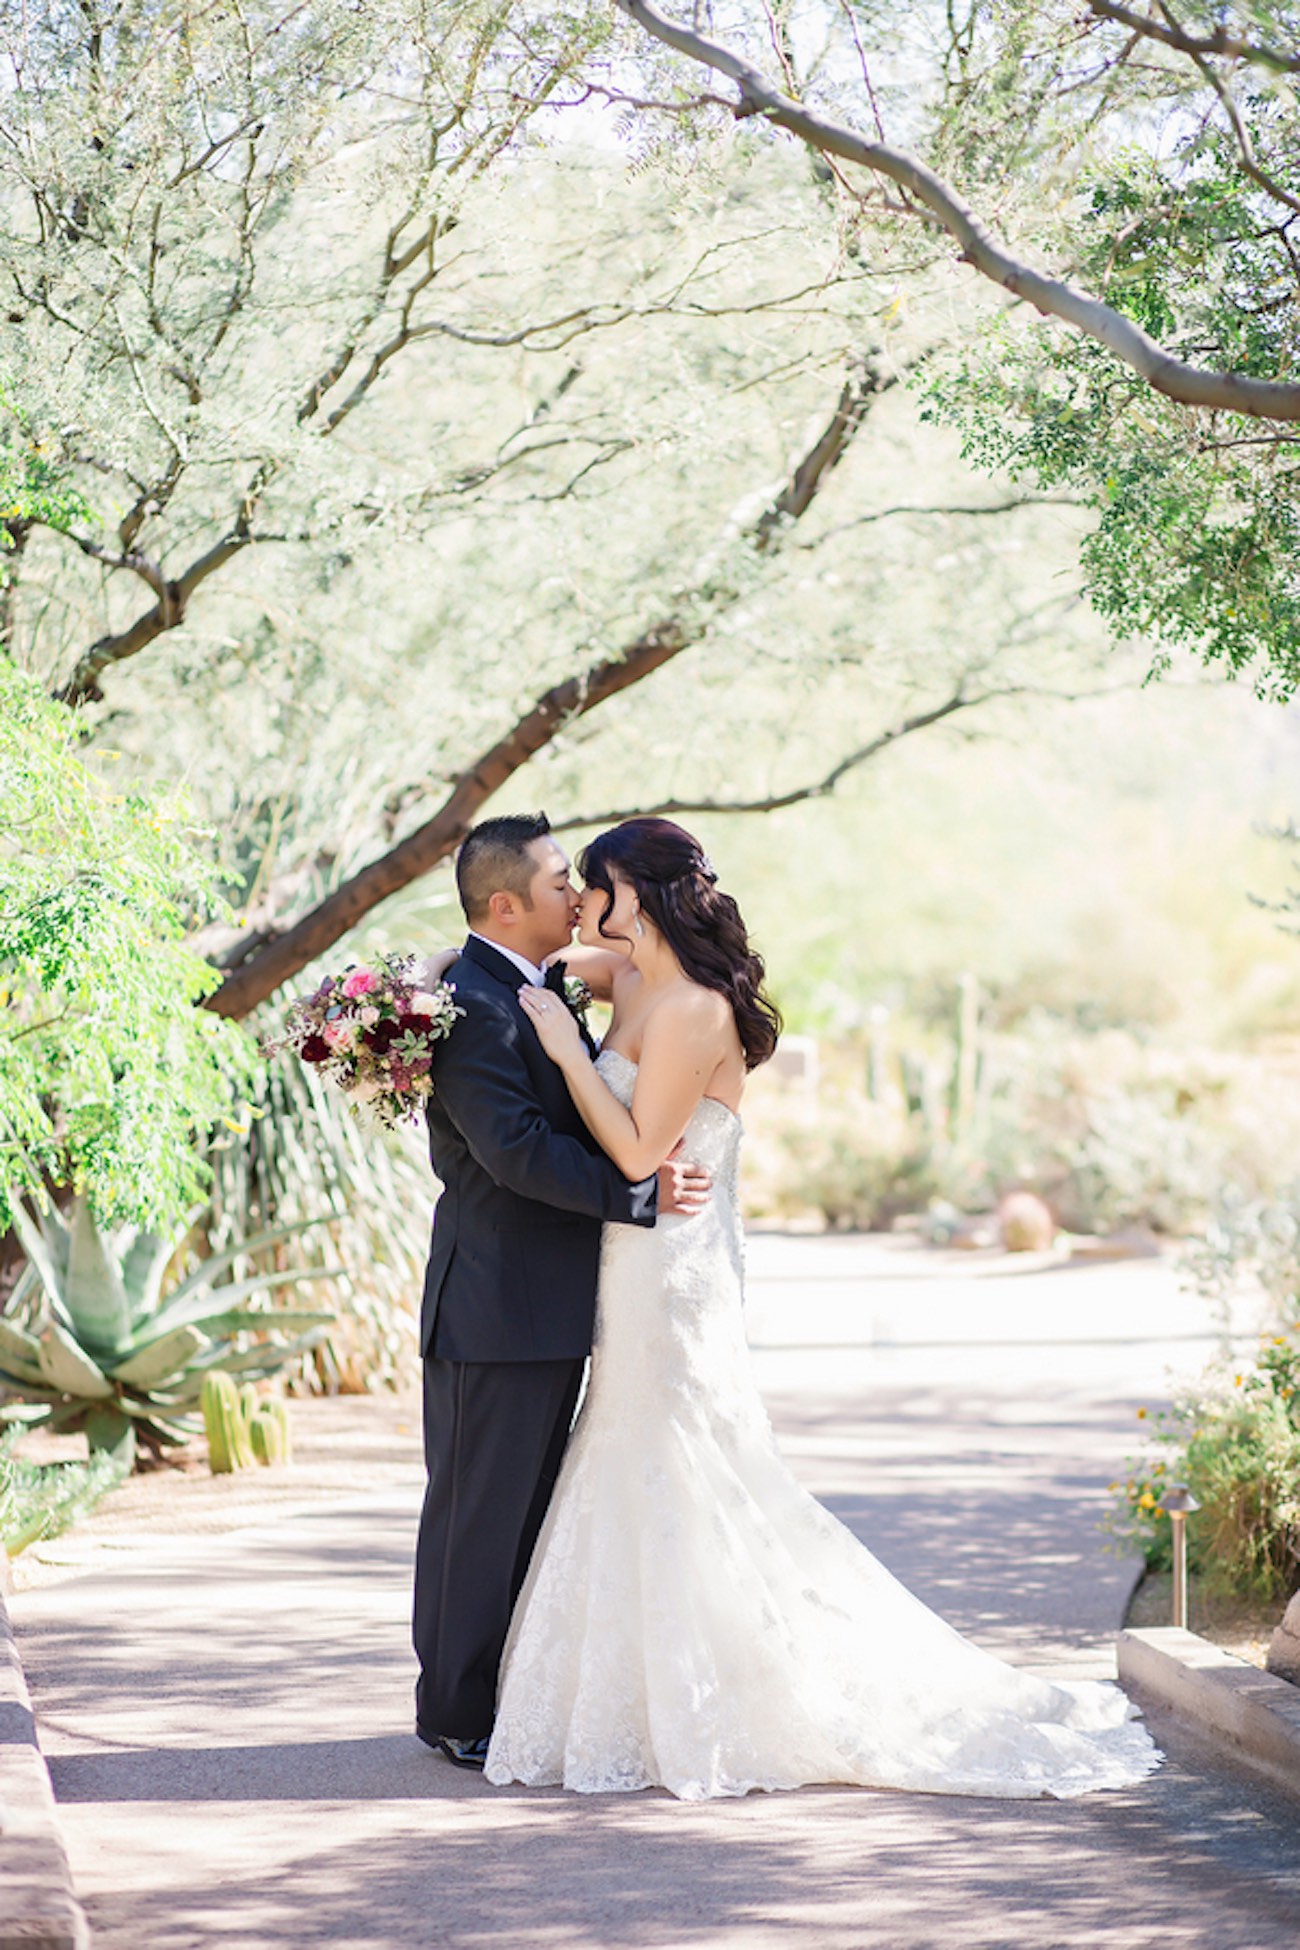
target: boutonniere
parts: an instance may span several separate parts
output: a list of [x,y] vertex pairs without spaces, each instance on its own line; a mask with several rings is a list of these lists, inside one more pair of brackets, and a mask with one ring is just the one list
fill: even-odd
[[594,999],[593,992],[581,977],[565,975],[563,983],[563,998],[567,1006],[583,1028],[587,1027],[586,1020],[587,1013]]

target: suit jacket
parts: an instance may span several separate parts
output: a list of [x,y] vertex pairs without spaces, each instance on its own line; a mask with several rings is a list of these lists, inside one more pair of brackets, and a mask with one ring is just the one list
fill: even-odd
[[658,1180],[630,1183],[587,1133],[557,1066],[546,1056],[516,996],[523,979],[509,960],[473,937],[448,975],[465,1015],[434,1048],[427,1118],[433,1167],[444,1188],[436,1208],[421,1316],[421,1352],[459,1362],[523,1362],[579,1358],[591,1350],[602,1221],[654,1225]]

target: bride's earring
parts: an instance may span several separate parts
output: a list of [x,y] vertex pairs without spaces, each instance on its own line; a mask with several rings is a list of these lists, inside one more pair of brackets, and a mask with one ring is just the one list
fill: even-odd
[[633,922],[634,932],[638,938],[643,938],[645,930],[638,911],[634,916]]

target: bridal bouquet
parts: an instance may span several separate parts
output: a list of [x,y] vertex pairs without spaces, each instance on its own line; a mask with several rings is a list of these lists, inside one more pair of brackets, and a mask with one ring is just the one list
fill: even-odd
[[432,1093],[431,1056],[433,1044],[450,1033],[456,1019],[466,1013],[454,1001],[454,986],[442,981],[429,988],[419,986],[415,956],[382,956],[370,964],[351,965],[340,974],[326,977],[314,993],[296,998],[288,1008],[283,1034],[265,1045],[267,1054],[290,1048],[305,1062],[317,1066],[342,1088],[355,1110],[390,1130],[415,1114]]

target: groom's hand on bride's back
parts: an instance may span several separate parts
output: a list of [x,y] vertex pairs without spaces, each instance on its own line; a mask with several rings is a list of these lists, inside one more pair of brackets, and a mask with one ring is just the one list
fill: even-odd
[[658,1210],[660,1214],[674,1213],[685,1216],[696,1215],[706,1208],[711,1197],[712,1185],[711,1175],[701,1166],[680,1156],[680,1141],[658,1172]]

